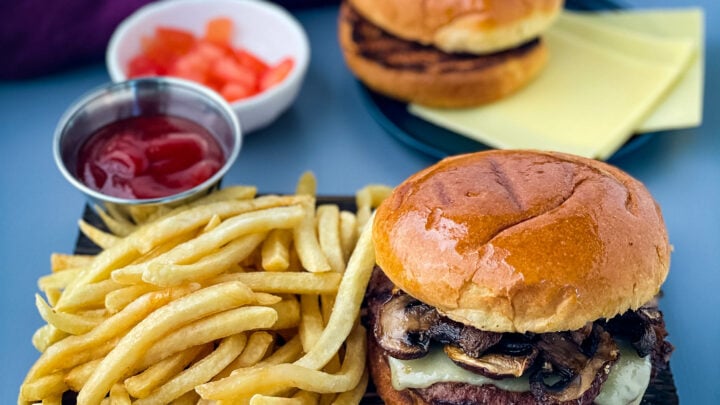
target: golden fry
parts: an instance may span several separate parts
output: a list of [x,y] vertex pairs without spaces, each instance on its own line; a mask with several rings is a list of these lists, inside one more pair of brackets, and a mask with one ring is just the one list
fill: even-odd
[[108,293],[105,297],[105,308],[111,313],[116,313],[120,311],[143,294],[157,290],[156,286],[145,284],[140,284],[138,285],[129,286],[117,289]]
[[294,246],[300,260],[304,269],[311,272],[323,272],[330,271],[331,267],[320,246],[315,228],[315,216],[314,201],[309,201],[303,205],[305,209],[305,213],[300,224],[293,229]]
[[43,398],[60,395],[68,389],[68,388],[64,381],[65,373],[61,372],[57,372],[52,374],[41,377],[36,380],[21,386],[20,399],[24,401],[41,401]]
[[102,322],[106,318],[96,316],[92,317],[79,315],[70,313],[55,312],[37,293],[35,297],[36,308],[43,319],[48,323],[60,330],[75,335],[79,335],[88,332]]
[[277,320],[277,314],[273,308],[254,306],[248,306],[220,312],[212,316],[205,317],[176,330],[157,340],[150,346],[138,364],[138,368],[143,369],[173,354],[191,347],[207,343],[222,338],[250,330],[271,328]]
[[215,351],[198,361],[188,368],[180,373],[158,388],[145,398],[135,401],[135,405],[165,404],[179,397],[185,393],[191,391],[198,385],[207,382],[218,373],[224,369],[228,364],[240,354],[245,346],[247,338],[244,334],[239,334],[224,338]]
[[345,261],[343,257],[343,252],[340,237],[340,226],[339,209],[337,205],[325,204],[317,207],[318,236],[320,247],[328,261],[333,271],[341,273],[345,271]]
[[284,229],[277,229],[270,232],[263,243],[261,251],[262,264],[262,268],[267,271],[284,271],[288,269],[290,257],[290,247],[292,239],[292,232]]
[[245,273],[237,273],[225,274],[217,277],[213,282],[225,282],[233,280],[242,282],[255,291],[282,294],[286,293],[291,294],[334,294],[338,289],[343,275],[334,272],[322,273],[292,272],[247,272]]
[[42,291],[46,291],[52,289],[64,289],[79,275],[83,268],[69,268],[38,278],[38,288]]
[[130,397],[127,391],[122,383],[115,383],[110,390],[109,397],[111,405],[130,405],[131,403]]
[[152,365],[140,373],[125,379],[124,384],[127,391],[135,398],[145,398],[157,387],[163,384],[182,371],[195,359],[199,356],[203,357],[212,351],[212,344],[204,344],[206,345],[195,346],[172,355]]
[[354,213],[347,211],[340,211],[340,236],[344,260],[348,260],[351,255],[356,244],[359,233],[358,230],[357,218]]
[[256,233],[243,236],[230,242],[215,252],[210,254],[191,264],[168,264],[156,262],[148,266],[142,277],[145,282],[160,286],[169,286],[178,285],[190,281],[200,281],[224,272],[234,265],[247,257],[258,247],[265,237],[265,233]]
[[94,260],[95,256],[89,255],[72,255],[57,253],[51,253],[51,268],[52,272],[59,272],[68,269],[80,268],[87,267]]
[[300,366],[286,363],[268,366],[252,368],[233,373],[229,377],[197,386],[196,390],[204,399],[226,399],[247,396],[255,392],[273,392],[287,388],[295,387],[304,390],[320,393],[344,392],[355,388],[360,381],[365,368],[365,329],[358,324],[350,334],[347,343],[346,355],[340,372],[334,375]]
[[63,339],[69,335],[69,334],[58,329],[52,325],[46,324],[38,329],[33,335],[32,340],[33,345],[38,351],[43,352],[51,345]]
[[97,359],[86,362],[70,369],[65,378],[65,382],[69,388],[76,392],[80,391],[90,377],[95,372],[102,359],[98,357]]
[[97,403],[105,396],[114,383],[120,380],[125,371],[132,368],[154,341],[178,327],[208,315],[251,303],[255,300],[252,291],[246,286],[238,282],[229,282],[208,287],[189,294],[158,309],[150,314],[121,338],[117,345],[103,360],[99,366],[104,372],[92,375],[78,395],[77,400],[78,405],[88,405]]
[[349,333],[358,317],[365,290],[375,263],[374,247],[372,241],[372,226],[367,226],[363,231],[359,239],[358,244],[349,262],[339,287],[331,317],[321,336],[311,351],[307,353],[294,364],[311,369],[320,370],[334,356]]
[[306,295],[301,296],[300,302],[301,310],[301,319],[298,332],[302,343],[304,352],[309,352],[317,342],[324,328],[322,316],[317,295]]
[[119,239],[119,237],[112,234],[106,232],[92,225],[81,219],[78,222],[79,228],[82,233],[96,245],[103,249],[107,249],[117,243]]
[[305,171],[300,177],[296,186],[296,195],[302,195],[315,196],[317,191],[317,182],[314,173],[310,171]]
[[274,342],[274,338],[269,332],[259,331],[251,334],[244,349],[240,355],[235,359],[223,370],[214,377],[214,379],[219,379],[230,375],[232,371],[241,368],[249,367],[254,365],[261,361],[271,347]]

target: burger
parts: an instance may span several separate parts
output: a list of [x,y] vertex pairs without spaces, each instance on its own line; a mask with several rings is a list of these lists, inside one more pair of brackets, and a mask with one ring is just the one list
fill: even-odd
[[548,59],[548,51],[540,36],[558,16],[563,4],[563,0],[514,0],[492,1],[442,0],[346,0],[341,7],[339,19],[339,41],[348,67],[363,82],[373,90],[399,100],[437,107],[466,107],[494,101],[519,89],[538,74]]
[[369,331],[369,368],[379,396],[389,404],[638,404],[652,377],[667,366],[672,349],[656,299],[668,273],[670,246],[660,209],[645,187],[626,173],[602,162],[560,153],[529,151],[488,151],[448,158],[406,179],[377,209],[372,227],[377,262],[366,293],[367,310],[364,319]]

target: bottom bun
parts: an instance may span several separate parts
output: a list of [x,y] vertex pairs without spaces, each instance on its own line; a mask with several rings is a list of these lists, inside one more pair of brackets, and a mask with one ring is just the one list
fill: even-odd
[[539,38],[512,49],[487,55],[458,54],[445,53],[436,48],[401,39],[385,32],[362,17],[349,4],[343,4],[340,11],[339,24],[339,41],[348,67],[362,82],[375,91],[395,99],[433,107],[454,108],[475,106],[497,100],[514,92],[529,82],[537,75],[547,62],[547,48]]

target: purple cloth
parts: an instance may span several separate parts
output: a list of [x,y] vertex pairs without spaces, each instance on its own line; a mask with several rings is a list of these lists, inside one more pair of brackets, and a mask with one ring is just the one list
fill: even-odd
[[138,8],[152,0],[0,0],[0,79],[21,79],[42,75],[92,62],[98,62],[103,60],[105,48],[114,29],[122,20]]
[[[25,79],[43,75],[85,64],[101,62],[104,58],[105,50],[112,33],[118,24],[137,9],[154,0],[0,0],[0,79]],[[292,9],[338,3],[340,0],[274,0],[279,4]]]

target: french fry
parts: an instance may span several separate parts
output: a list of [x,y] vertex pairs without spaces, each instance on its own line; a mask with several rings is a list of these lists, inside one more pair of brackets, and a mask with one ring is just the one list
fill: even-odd
[[33,346],[41,353],[45,351],[48,347],[64,338],[68,336],[69,334],[58,329],[52,325],[46,324],[38,329],[33,335],[32,340]]
[[352,390],[348,391],[338,394],[334,401],[331,403],[334,405],[357,404],[361,401],[367,389],[369,381],[369,375],[367,370],[365,370],[358,384]]
[[65,294],[62,295],[56,306],[56,310],[65,312],[76,311],[81,309],[102,308],[105,303],[105,298],[107,294],[122,287],[122,285],[110,279],[106,279],[98,282],[77,286],[73,289],[71,298],[65,299]]
[[343,253],[344,260],[348,260],[357,242],[358,234],[357,216],[351,212],[342,210],[340,213],[340,237]]
[[372,241],[372,226],[367,226],[362,232],[339,287],[331,317],[325,329],[313,349],[294,364],[311,369],[318,370],[325,366],[338,350],[349,333],[358,317],[365,290],[374,266],[375,260],[374,248]]
[[79,275],[83,268],[69,268],[38,278],[38,288],[42,291],[46,291],[52,289],[64,289]]
[[318,237],[320,247],[328,261],[332,270],[341,273],[345,271],[345,262],[340,237],[340,226],[339,209],[337,205],[329,204],[324,204],[317,207]]
[[95,244],[101,248],[106,249],[112,246],[118,242],[119,237],[112,234],[106,232],[92,225],[81,219],[78,222],[79,228],[82,233]]
[[105,209],[99,206],[95,206],[95,211],[105,225],[114,235],[121,236],[126,236],[133,232],[136,228],[136,226],[126,219],[124,214],[120,212],[114,204],[105,204]]
[[309,352],[318,340],[323,330],[323,321],[318,299],[318,295],[310,295],[306,294],[301,296],[300,302],[301,310],[301,319],[298,332],[302,343],[304,352]]
[[95,372],[102,359],[98,358],[71,368],[65,377],[65,382],[69,388],[76,392],[80,391],[90,377]]
[[89,255],[72,255],[57,253],[53,253],[51,256],[51,272],[59,272],[67,269],[82,268],[86,267],[94,260],[95,256]]
[[109,397],[111,405],[130,405],[131,403],[130,397],[127,391],[122,383],[115,383],[110,390]]
[[159,289],[155,286],[147,284],[139,284],[120,288],[110,292],[105,297],[105,308],[111,313],[116,313],[120,311],[143,294]]
[[160,286],[169,286],[178,285],[190,281],[201,281],[226,271],[230,267],[249,256],[261,243],[265,237],[265,233],[253,233],[233,240],[215,252],[208,255],[193,264],[167,264],[156,262],[150,265],[143,273],[143,282]]
[[276,311],[272,308],[255,306],[248,306],[217,313],[213,316],[205,317],[176,330],[157,340],[151,345],[138,363],[138,368],[143,369],[157,362],[170,355],[194,346],[200,345],[249,330],[270,328],[278,320]]
[[222,220],[219,215],[215,214],[210,219],[207,224],[203,229],[203,232],[208,232],[217,227],[222,221]]
[[186,393],[172,401],[170,405],[198,405],[200,400],[199,396],[194,390]]
[[250,399],[249,404],[252,405],[300,405],[307,404],[302,399],[296,398],[278,397],[259,394],[254,394]]
[[262,268],[267,271],[284,271],[288,269],[290,257],[290,247],[292,239],[292,231],[281,229],[277,229],[270,232],[263,243],[261,251]]
[[332,272],[322,273],[292,272],[247,272],[245,273],[234,273],[224,274],[217,277],[211,282],[216,282],[239,281],[245,284],[255,291],[282,294],[286,293],[305,294],[334,294],[338,289],[343,275]]
[[62,331],[75,335],[83,334],[91,330],[103,321],[105,317],[91,317],[68,313],[56,312],[41,298],[39,294],[36,294],[35,299],[36,307],[42,318],[49,324]]
[[159,387],[148,396],[134,402],[138,405],[165,404],[179,397],[185,393],[191,391],[198,385],[207,382],[214,376],[225,368],[228,364],[240,354],[245,346],[247,338],[244,334],[239,334],[224,338],[215,351],[200,360],[178,374],[166,383]]
[[79,393],[77,399],[78,405],[88,405],[97,403],[105,396],[114,383],[120,380],[125,371],[132,368],[154,341],[181,325],[189,323],[205,316],[254,302],[254,295],[248,287],[238,282],[229,282],[208,287],[189,294],[158,309],[150,314],[121,338],[117,345],[103,360],[99,367],[105,372],[93,374]]
[[346,355],[340,372],[334,375],[300,366],[286,363],[262,367],[256,367],[233,373],[228,377],[220,380],[199,385],[195,388],[202,398],[220,400],[251,395],[255,392],[272,392],[283,389],[294,387],[304,390],[320,393],[344,392],[355,388],[360,381],[365,368],[365,329],[358,324],[353,330],[347,341]]
[[146,294],[141,297],[116,314],[107,319],[91,331],[83,335],[70,336],[48,347],[28,372],[24,384],[55,371],[77,365],[96,358],[93,350],[102,353],[107,347],[108,353],[114,339],[139,322],[149,314],[171,301],[187,294],[193,290],[194,286],[186,286]]
[[302,205],[306,211],[299,225],[293,228],[293,235],[296,251],[304,269],[311,272],[323,272],[330,271],[331,267],[320,246],[315,228],[315,216],[314,201],[309,201]]
[[244,349],[240,355],[235,359],[223,370],[214,377],[214,379],[223,378],[230,375],[232,371],[241,368],[249,367],[254,365],[261,361],[265,355],[271,348],[271,347],[274,342],[274,338],[269,332],[259,331],[251,334]]
[[305,171],[300,177],[296,186],[296,195],[302,195],[315,196],[317,191],[317,182],[314,174],[310,171]]
[[62,295],[62,290],[58,288],[49,288],[45,290],[44,289],[45,296],[46,294],[47,301],[51,306],[55,306],[59,300]]
[[125,379],[124,384],[126,389],[134,398],[146,398],[157,387],[161,385],[183,370],[195,359],[199,356],[203,357],[212,351],[212,343],[203,345],[195,346],[174,354],[152,365],[140,373]]
[[279,207],[285,207],[302,203],[309,198],[305,196],[264,196],[251,200],[229,201],[219,201],[195,206],[182,210],[175,215],[167,215],[157,221],[141,228],[131,239],[133,246],[143,253],[150,251],[156,246],[180,234],[186,233],[206,225],[212,216],[216,215],[223,219],[236,216],[253,211]]
[[42,405],[62,405],[62,395],[52,395],[46,397],[42,399]]
[[65,372],[57,372],[42,377],[27,384],[22,385],[20,394],[22,401],[40,401],[44,398],[52,396],[62,395],[68,388],[64,381],[65,376]]
[[276,330],[280,330],[294,328],[298,326],[300,322],[300,305],[294,296],[289,296],[279,302],[269,306],[276,311],[278,315],[276,322],[272,325],[271,329]]
[[[191,263],[239,237],[248,234],[269,232],[271,229],[295,227],[303,218],[303,209],[299,206],[294,206],[271,208],[245,213],[227,219],[221,224],[210,232],[204,233],[189,241],[181,244],[169,251],[149,261],[142,264],[131,265],[124,268],[113,271],[111,276],[118,282],[125,283],[123,277],[127,275],[144,275],[144,271],[155,264],[184,264]],[[137,280],[132,277],[131,282]]]
[[76,290],[91,283],[108,279],[111,270],[121,267],[126,265],[140,255],[133,245],[131,238],[124,238],[123,240],[97,255],[87,269],[80,274],[67,287],[59,301],[55,306],[56,310],[64,310],[68,308],[65,302],[76,300],[84,291],[77,292]]
[[392,192],[392,188],[384,185],[370,184],[357,191],[356,195],[357,219],[359,229],[363,229],[370,218],[372,209],[377,207]]

